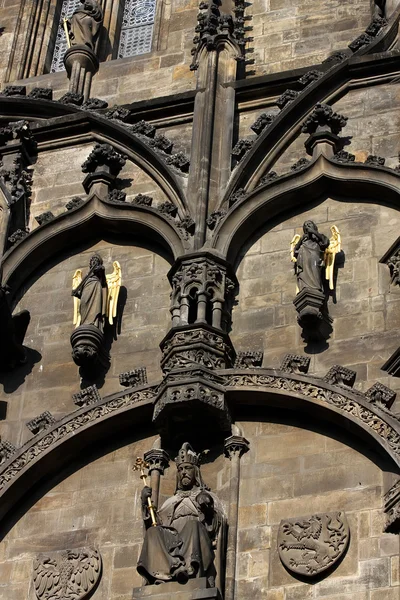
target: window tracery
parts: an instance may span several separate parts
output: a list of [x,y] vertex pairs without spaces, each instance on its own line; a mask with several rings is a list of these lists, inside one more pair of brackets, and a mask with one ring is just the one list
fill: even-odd
[[123,58],[143,54],[151,51],[155,15],[156,5],[156,0],[126,0],[125,3],[122,24],[118,54],[118,58]]

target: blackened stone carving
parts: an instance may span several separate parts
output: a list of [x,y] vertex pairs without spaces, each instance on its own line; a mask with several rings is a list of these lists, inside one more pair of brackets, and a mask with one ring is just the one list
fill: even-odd
[[334,365],[323,378],[325,382],[335,385],[341,386],[347,388],[352,388],[355,382],[357,374],[355,371],[339,365]]
[[[20,120],[18,121],[10,122],[9,124],[1,128],[0,129],[0,145],[5,145],[9,141],[14,140],[18,140],[23,143],[28,153],[35,153],[37,145],[31,130],[29,121],[25,120]],[[17,156],[16,160],[21,160],[21,158]]]
[[394,254],[388,258],[387,263],[390,271],[391,279],[391,284],[396,285],[400,285],[400,248],[398,248]]
[[344,51],[337,51],[332,54],[326,59],[321,64],[338,63],[348,58],[349,54]]
[[92,173],[98,170],[107,170],[111,175],[116,177],[124,166],[126,162],[126,157],[118,152],[109,144],[101,144],[97,143],[87,159],[82,166],[82,171],[85,173]]
[[225,439],[224,444],[224,452],[225,456],[231,460],[236,456],[240,457],[249,450],[250,444],[248,440],[242,436],[236,435],[232,435]]
[[68,30],[70,46],[85,46],[94,52],[96,41],[100,32],[103,20],[103,10],[96,0],[81,0],[83,7],[78,7],[70,18],[65,20]]
[[310,364],[310,357],[306,356],[291,354],[286,354],[281,364],[280,369],[282,371],[299,374],[304,374],[308,373],[309,368]]
[[89,110],[97,110],[104,109],[108,107],[108,102],[104,100],[97,98],[89,98],[89,99],[85,101],[82,105],[82,109]]
[[54,214],[50,211],[47,211],[35,217],[35,219],[39,225],[40,226],[50,222],[51,221],[55,218]]
[[189,235],[193,235],[195,230],[195,222],[190,216],[186,216],[178,223],[178,227],[183,233],[186,238],[187,239]]
[[229,206],[231,206],[236,203],[244,199],[245,198],[247,194],[243,188],[240,188],[237,190],[230,196],[229,201]]
[[153,148],[157,150],[159,150],[167,154],[171,154],[173,147],[173,142],[163,135],[157,135],[153,138],[148,140],[148,144]]
[[169,465],[169,456],[167,452],[162,449],[152,448],[152,449],[144,453],[144,459],[148,466],[148,472],[150,475],[152,471],[158,471],[162,475],[164,475],[165,470]]
[[121,190],[113,189],[115,190],[110,191],[107,197],[108,202],[120,203],[124,203],[126,200],[126,192],[125,192]]
[[28,98],[41,99],[46,100],[50,100],[50,102],[53,98],[53,90],[50,88],[46,88],[36,87],[38,88],[33,88],[29,94],[28,93]]
[[62,96],[58,101],[62,104],[78,106],[82,106],[84,99],[83,94],[74,92],[68,92]]
[[12,97],[15,96],[26,96],[26,86],[20,85],[9,85],[4,88],[0,94],[0,96]]
[[68,211],[75,209],[84,204],[84,200],[80,197],[76,196],[77,197],[73,197],[65,206]]
[[219,209],[211,213],[207,219],[206,223],[211,230],[215,229],[215,228],[222,219],[226,216],[227,212],[227,211],[223,209]]
[[324,73],[320,71],[316,70],[311,70],[303,75],[299,80],[299,82],[302,86],[306,87],[316,81],[322,77]]
[[246,368],[261,367],[263,358],[263,351],[242,351],[237,353],[237,356],[235,362],[234,367],[239,369],[242,368]]
[[7,441],[1,441],[0,444],[0,465],[2,465],[6,462],[15,454],[17,450],[15,446],[14,445]]
[[12,316],[7,297],[10,289],[5,286],[0,285],[0,323],[1,327],[0,346],[0,371],[6,371],[26,362],[26,351],[23,345],[25,336],[30,320],[30,311],[24,310]]
[[56,421],[56,420],[53,416],[48,410],[44,412],[28,422],[26,424],[29,430],[35,435],[52,426]]
[[231,153],[234,158],[238,161],[240,161],[251,148],[253,144],[253,140],[244,139],[240,139],[233,148]]
[[302,517],[282,520],[279,527],[278,536],[278,552],[281,560],[287,570],[305,577],[313,577],[322,573],[331,567],[338,561],[348,548],[350,536],[349,526],[344,512],[323,513]]
[[178,208],[172,203],[167,201],[161,204],[157,207],[157,209],[160,213],[168,216],[173,218],[176,217]]
[[290,103],[294,101],[298,96],[300,92],[293,90],[287,90],[277,99],[276,103],[278,107],[282,110]]
[[132,204],[140,206],[146,206],[150,207],[152,204],[153,198],[147,195],[141,194],[137,194],[132,200]]
[[219,552],[220,558],[217,564],[222,564],[225,551],[223,542],[226,519],[220,501],[209,489],[203,481],[200,470],[201,455],[194,452],[190,444],[184,443],[175,460],[177,471],[177,483],[174,495],[167,500],[157,512],[157,526],[152,526],[148,501],[151,497],[151,489],[145,486],[141,495],[142,510],[146,531],[144,542],[137,566],[137,570],[149,586],[159,582],[176,581],[183,585],[191,578],[207,577],[210,586],[215,587],[216,568],[214,564],[215,552]]
[[327,128],[333,133],[338,135],[346,124],[348,119],[344,116],[334,112],[331,106],[318,103],[311,114],[307,117],[302,126],[302,132],[310,134],[320,131]]
[[333,159],[337,162],[343,163],[347,163],[354,162],[355,160],[355,155],[346,151],[342,150],[338,151],[333,157]]
[[387,516],[384,531],[387,533],[400,534],[400,480],[398,480],[387,492],[384,497],[384,510]]
[[92,385],[84,389],[77,393],[73,394],[72,398],[75,404],[80,407],[95,404],[101,401],[101,397],[98,390],[96,385]]
[[385,162],[385,158],[379,156],[373,155],[368,155],[367,159],[365,160],[365,164],[367,164],[373,166],[384,166]]
[[121,121],[125,123],[129,118],[131,115],[131,111],[128,109],[115,105],[105,112],[104,117],[108,118],[108,119]]
[[99,552],[96,548],[87,547],[69,550],[39,554],[34,561],[33,566],[34,572],[32,577],[37,600],[83,600],[88,597],[96,586],[100,577],[102,568],[102,560]]
[[276,115],[274,114],[262,113],[256,120],[250,128],[251,129],[258,135],[260,135],[263,131],[266,128],[273,122],[276,117]]
[[361,48],[371,43],[373,39],[373,37],[364,32],[348,45],[349,48],[354,52],[358,51]]
[[396,398],[396,392],[379,382],[376,382],[372,387],[368,389],[365,395],[369,400],[379,408],[384,409],[390,410]]
[[190,160],[181,152],[166,157],[166,163],[185,173],[188,173],[190,165]]
[[260,185],[262,185],[270,183],[270,182],[275,180],[279,177],[277,173],[274,171],[270,171],[270,172],[263,176],[260,180]]
[[146,137],[153,138],[155,138],[154,137],[156,133],[156,128],[151,124],[143,120],[137,123],[130,126],[130,128],[133,133],[142,135]]
[[296,163],[291,166],[291,171],[295,172],[299,171],[303,169],[309,165],[310,161],[309,159],[302,157],[304,158],[300,158]]
[[376,37],[381,30],[382,29],[388,25],[388,21],[384,18],[380,16],[376,16],[371,22],[365,31],[366,34],[372,36],[372,37]]
[[12,245],[17,243],[26,237],[29,233],[29,229],[28,228],[24,230],[18,229],[17,229],[13,234],[8,237],[8,242]]
[[119,381],[122,386],[129,387],[134,387],[147,384],[147,376],[146,367],[143,367],[119,374]]

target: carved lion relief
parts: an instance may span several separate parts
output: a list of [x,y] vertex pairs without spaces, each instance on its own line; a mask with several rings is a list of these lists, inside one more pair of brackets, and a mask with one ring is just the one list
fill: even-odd
[[34,572],[33,579],[36,596],[38,600],[82,600],[86,598],[96,585],[100,577],[102,565],[101,555],[96,548],[80,548],[56,552],[52,552],[38,555],[34,562]]
[[350,533],[346,515],[342,512],[333,512],[331,513],[322,513],[304,517],[282,520],[279,527],[278,538],[278,550],[281,561],[288,570],[304,577],[313,577],[332,567],[346,551],[349,543]]

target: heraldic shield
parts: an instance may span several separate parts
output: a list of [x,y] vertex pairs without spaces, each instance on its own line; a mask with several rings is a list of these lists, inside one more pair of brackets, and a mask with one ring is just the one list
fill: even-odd
[[323,513],[297,518],[282,520],[279,527],[278,538],[278,550],[281,561],[288,570],[304,577],[314,577],[332,567],[345,553],[349,545],[350,533],[348,523],[344,512],[333,512],[331,513]]
[[95,548],[86,547],[77,549],[46,553],[38,555],[34,562],[34,568],[33,581],[37,600],[83,600],[88,597],[96,585],[101,574],[102,560],[99,551]]

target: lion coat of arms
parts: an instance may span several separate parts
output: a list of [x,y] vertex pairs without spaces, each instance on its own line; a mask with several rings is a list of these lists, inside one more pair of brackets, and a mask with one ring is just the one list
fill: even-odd
[[303,576],[313,577],[328,569],[334,565],[344,553],[348,547],[350,535],[347,519],[343,512],[335,512],[331,513],[322,513],[299,518],[282,520],[279,527],[278,538],[278,550],[281,561],[288,570]]
[[82,600],[87,597],[96,585],[100,577],[102,564],[101,556],[98,550],[94,548],[80,548],[78,549],[47,553],[38,555],[34,563],[34,573],[33,580],[36,596],[40,600]]

